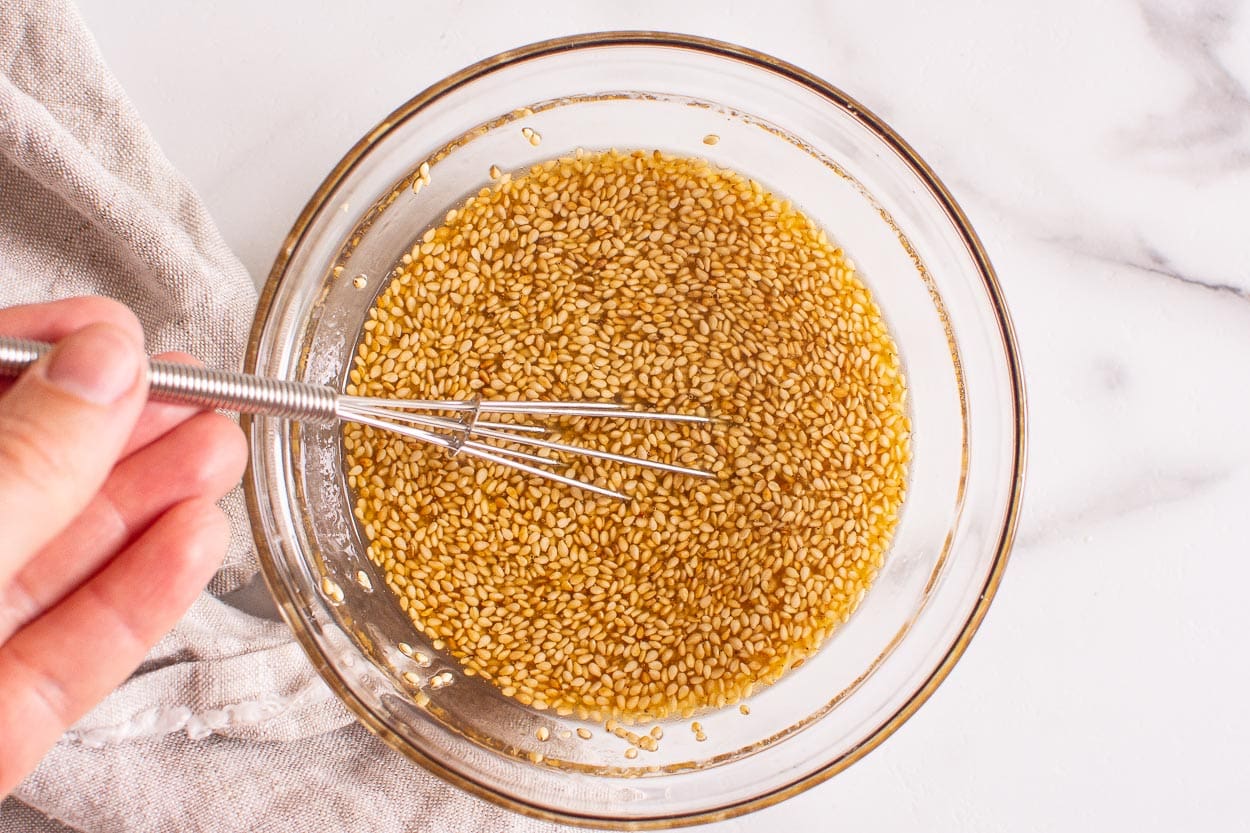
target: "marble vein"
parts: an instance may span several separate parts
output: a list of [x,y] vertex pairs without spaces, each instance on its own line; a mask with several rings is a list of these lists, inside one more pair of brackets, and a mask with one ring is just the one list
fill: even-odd
[[1174,112],[1152,114],[1126,135],[1127,150],[1139,152],[1157,150],[1167,154],[1173,168],[1183,166],[1191,172],[1211,176],[1225,176],[1230,169],[1250,168],[1250,90],[1220,59],[1217,49],[1229,41],[1239,4],[1230,0],[1193,4],[1164,1],[1142,3],[1141,12],[1148,35],[1157,47],[1181,66],[1191,78],[1192,88]]
[[[1042,242],[1064,245],[1067,251],[1103,263],[1149,274],[1186,285],[1229,295],[1241,300],[1250,301],[1250,289],[1229,281],[1213,280],[1182,271],[1163,253],[1141,241],[1134,253],[1113,254],[1080,238],[1069,238],[1062,240],[1051,238]],[[1250,284],[1250,275],[1246,280]]]
[[[1035,514],[1027,511],[1016,543],[1017,548],[1022,550],[1068,538],[1080,531],[1086,531],[1109,521],[1119,522],[1138,512],[1193,500],[1218,487],[1240,472],[1241,466],[1212,467],[1207,466],[1161,470],[1159,466],[1153,465],[1131,473],[1125,473],[1098,490],[1081,490],[1077,501]],[[1026,505],[1054,505],[1053,501],[1029,501],[1026,496]]]

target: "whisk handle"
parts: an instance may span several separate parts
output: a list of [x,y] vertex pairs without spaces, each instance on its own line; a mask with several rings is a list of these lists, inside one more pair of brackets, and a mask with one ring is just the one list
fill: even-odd
[[[337,393],[329,387],[293,381],[285,381],[183,364],[149,360],[149,398],[155,401],[187,405],[204,409],[223,409],[309,422],[332,423],[337,419],[336,409]],[[16,377],[52,348],[52,344],[0,335],[0,377]]]

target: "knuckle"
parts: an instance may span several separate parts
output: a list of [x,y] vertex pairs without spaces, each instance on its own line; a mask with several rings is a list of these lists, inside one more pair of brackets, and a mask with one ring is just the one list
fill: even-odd
[[6,480],[20,482],[24,487],[44,491],[48,482],[70,475],[64,455],[60,452],[61,444],[50,441],[40,429],[29,420],[13,417],[0,410],[0,473],[4,474]]
[[73,698],[63,682],[47,669],[43,664],[28,657],[21,651],[15,649],[15,644],[11,642],[5,646],[5,663],[15,667],[21,677],[25,679],[28,692],[43,709],[54,724],[62,728],[72,725],[76,717]]
[[142,656],[155,641],[145,631],[143,624],[145,618],[143,610],[118,604],[114,595],[108,592],[105,585],[100,582],[89,582],[83,586],[83,591],[91,596],[97,609],[106,613],[112,622],[104,626],[107,630],[118,642],[118,651]]
[[10,636],[36,617],[42,610],[42,606],[34,594],[27,587],[20,573],[4,588],[0,588],[0,644],[4,643]]
[[247,448],[242,432],[232,420],[220,414],[208,413],[200,416],[202,436],[198,446],[201,450],[196,463],[194,477],[200,492],[208,494],[215,498],[227,491],[241,475],[246,462]]

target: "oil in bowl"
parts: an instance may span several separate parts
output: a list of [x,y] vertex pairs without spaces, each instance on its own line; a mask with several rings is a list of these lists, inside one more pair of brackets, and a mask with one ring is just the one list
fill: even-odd
[[736,703],[808,658],[854,612],[884,561],[905,494],[911,437],[897,345],[852,262],[803,211],[732,169],[658,151],[578,152],[511,175],[492,168],[494,183],[452,210],[405,253],[368,314],[346,391],[352,395],[397,399],[588,400],[711,416],[710,426],[566,416],[548,425],[560,441],[707,470],[707,480],[576,455],[566,459],[568,475],[631,496],[624,503],[354,423],[344,428],[346,474],[371,558],[417,630],[464,667],[528,707],[586,719],[635,722],[684,716]]

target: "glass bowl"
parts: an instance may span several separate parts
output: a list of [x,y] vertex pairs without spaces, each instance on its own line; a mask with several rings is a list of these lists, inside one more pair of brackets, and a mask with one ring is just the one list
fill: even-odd
[[[485,798],[531,815],[585,825],[631,828],[710,821],[765,806],[832,776],[877,746],[930,696],[966,647],[1000,582],[1018,514],[1024,459],[1023,387],[1012,330],[991,265],[962,212],[925,163],[892,130],[841,91],[801,70],[750,50],[693,37],[651,33],[608,33],[549,41],[495,56],[441,81],[396,110],[356,145],[329,175],[297,220],[273,268],[255,318],[247,361],[249,373],[343,387],[367,311],[403,251],[464,197],[490,184],[489,168],[516,170],[578,149],[660,149],[732,167],[803,207],[854,260],[895,335],[909,384],[913,448],[908,498],[886,562],[858,610],[812,658],[748,700],[749,715],[735,706],[698,715],[706,740],[698,742],[685,719],[668,720],[659,750],[625,758],[626,742],[594,725],[521,706],[434,649],[418,634],[367,557],[342,469],[340,430],[257,417],[246,421],[252,452],[245,484],[265,577],[284,616],[325,680],[362,723],[413,761]],[[521,135],[527,126],[542,136],[537,147]]]

